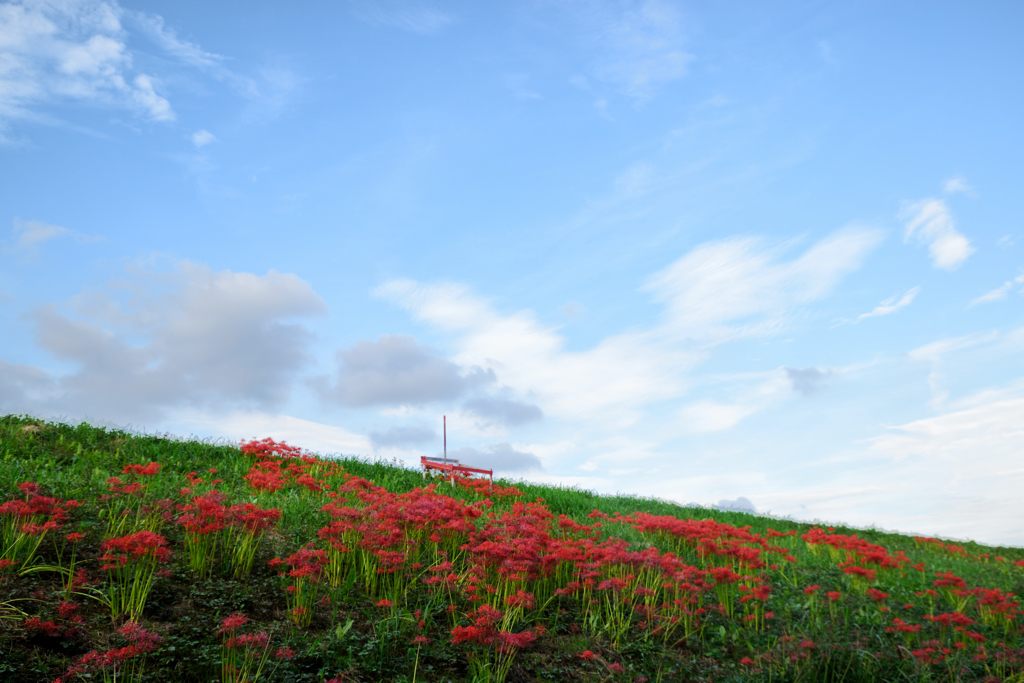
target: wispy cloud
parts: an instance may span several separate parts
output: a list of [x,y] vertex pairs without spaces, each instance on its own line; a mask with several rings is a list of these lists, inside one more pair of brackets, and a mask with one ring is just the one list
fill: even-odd
[[31,118],[35,107],[41,103],[68,101],[89,101],[129,109],[154,121],[171,121],[176,117],[168,100],[160,92],[160,83],[153,75],[136,72],[126,42],[126,32],[121,22],[122,10],[116,2],[85,0],[73,3],[51,3],[17,2],[0,5],[0,43],[3,47],[4,64],[0,74],[0,119],[16,119]]
[[370,455],[373,449],[369,438],[337,426],[319,423],[283,414],[254,411],[231,411],[212,414],[207,410],[182,409],[173,411],[170,417],[163,423],[171,433],[196,435],[200,437],[214,437],[235,443],[254,438],[269,438],[286,442],[323,455],[336,454],[353,456]]
[[274,100],[279,96],[277,85],[272,77],[262,74],[257,78],[241,74],[228,66],[229,60],[226,56],[207,51],[198,44],[179,37],[176,29],[167,25],[163,17],[153,13],[131,10],[120,10],[126,24],[135,29],[171,58],[179,63],[192,67],[229,86],[242,97],[272,105]]
[[198,148],[200,148],[216,140],[215,136],[207,130],[199,130],[192,134],[191,138],[194,145]]
[[1024,284],[1024,273],[1014,278],[1003,283],[1003,284],[989,292],[973,300],[968,306],[974,306],[979,304],[988,303],[1000,300],[1005,299],[1015,286]]
[[[660,87],[685,76],[693,56],[685,51],[682,18],[674,6],[662,0],[628,0],[624,2],[609,2],[605,0],[591,0],[563,5],[573,13],[578,25],[582,25],[587,39],[597,54],[591,69],[597,81],[608,84],[638,102],[644,102],[652,98]],[[585,84],[585,79],[576,79],[578,84]]]
[[1020,429],[1024,416],[1024,397],[1005,396],[963,409],[955,409],[937,416],[900,425],[871,440],[871,449],[877,453],[889,455],[902,465],[898,468],[884,462],[885,476],[875,481],[887,481],[893,496],[903,498],[909,495],[919,510],[926,507],[934,508],[916,524],[900,523],[900,527],[959,536],[971,536],[988,543],[1021,543],[1020,531],[1024,526],[1024,511],[1019,504],[1020,492],[1024,484],[1024,470],[1020,462],[1020,454],[1024,448],[1024,432]]
[[915,286],[901,296],[894,296],[884,300],[870,312],[860,314],[853,322],[858,323],[864,319],[892,314],[911,304],[920,290],[921,286]]
[[658,0],[646,0],[640,4],[629,7],[607,27],[605,36],[610,53],[600,62],[599,73],[605,79],[618,84],[630,95],[640,100],[649,98],[656,87],[683,77],[693,57],[682,49],[682,34],[681,17],[674,6]]
[[422,35],[435,35],[454,22],[454,16],[424,3],[401,0],[375,0],[369,1],[359,0],[351,2],[353,11],[358,18],[370,24],[390,27]]
[[[589,349],[569,351],[557,328],[543,326],[531,310],[502,314],[464,286],[449,283],[425,284],[407,280],[390,281],[375,292],[409,311],[413,317],[453,337],[458,364],[493,369],[499,382],[517,396],[531,396],[539,414],[562,420],[589,419],[613,430],[627,427],[640,418],[644,405],[685,396],[691,372],[709,353],[708,347],[731,339],[773,335],[785,329],[796,309],[826,297],[842,277],[856,269],[881,237],[875,230],[851,229],[836,231],[787,261],[782,249],[769,247],[754,239],[727,240],[698,246],[649,280],[645,288],[666,305],[664,315],[647,328],[609,335]],[[682,409],[681,422],[688,431],[728,428],[784,395],[789,383],[781,370],[772,372],[758,387],[731,402],[698,402]],[[467,406],[476,412],[517,406],[492,403]],[[513,418],[528,415],[505,411]]]
[[944,384],[945,377],[942,369],[945,357],[952,353],[973,347],[993,340],[998,335],[994,332],[990,333],[978,333],[952,338],[942,339],[914,349],[906,355],[910,360],[930,363],[931,367],[927,380],[931,394],[930,404],[933,408],[941,409],[950,395]]
[[10,252],[18,252],[30,255],[35,255],[42,244],[60,238],[69,238],[79,243],[86,243],[102,241],[102,237],[82,234],[61,226],[53,225],[37,221],[25,221],[15,218],[13,224],[13,230],[15,237],[14,243],[4,250]]
[[529,87],[529,75],[518,73],[511,73],[505,75],[503,80],[506,88],[510,91],[515,98],[522,100],[530,100],[543,99],[542,95],[534,89]]
[[[135,66],[135,52],[129,47],[139,36],[147,39],[175,63],[192,67],[224,83],[249,100],[274,107],[284,91],[276,73],[264,74],[259,78],[245,77],[226,67],[226,58],[180,37],[159,15],[125,9],[115,0],[76,0],[72,2],[41,2],[18,0],[0,5],[0,134],[15,120],[72,127],[45,110],[48,106],[81,103],[131,111],[137,116],[155,122],[173,122],[177,117],[163,80],[157,72],[162,65],[153,63],[145,73]],[[0,135],[0,141],[11,141]]]
[[502,315],[464,286],[449,283],[423,284],[407,280],[398,280],[387,283],[376,290],[377,294],[408,310],[413,317],[455,337],[459,364],[494,369],[501,383],[519,395],[532,395],[545,415],[566,419],[609,419],[604,423],[611,428],[636,419],[635,408],[649,402],[678,395],[683,389],[679,381],[680,373],[693,366],[701,354],[667,343],[652,332],[631,332],[609,336],[592,348],[584,351],[567,351],[563,337],[554,329],[541,324],[531,310]]
[[160,15],[129,10],[126,14],[149,38],[169,55],[175,57],[185,64],[203,68],[221,68],[225,60],[224,56],[203,50],[199,45],[179,38],[175,29],[166,26],[164,19]]
[[692,403],[678,410],[677,417],[684,432],[689,433],[703,433],[727,430],[737,425],[741,420],[757,411],[757,407],[738,404],[727,404],[706,400]]
[[949,270],[957,269],[975,250],[968,239],[958,232],[948,207],[942,199],[927,198],[917,202],[905,203],[899,215],[905,222],[905,242],[912,240],[928,246],[934,267]]
[[743,337],[773,335],[785,326],[787,315],[797,308],[825,298],[844,276],[858,269],[867,255],[883,238],[878,230],[859,228],[846,228],[826,237],[792,260],[782,260],[782,249],[767,247],[756,238],[738,238],[708,243],[697,247],[668,267],[651,277],[645,288],[666,304],[667,325],[682,334],[709,342],[723,341]]
[[942,185],[944,194],[964,194],[970,196],[975,196],[976,192],[973,187],[969,184],[964,176],[960,175],[956,175],[945,180]]

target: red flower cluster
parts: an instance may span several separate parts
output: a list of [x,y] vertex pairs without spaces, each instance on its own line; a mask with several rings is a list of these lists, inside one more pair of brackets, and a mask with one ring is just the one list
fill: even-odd
[[[868,565],[873,565],[879,568],[897,570],[911,564],[903,550],[892,554],[885,548],[860,538],[856,534],[846,535],[824,530],[819,527],[814,527],[800,536],[810,547],[825,546],[838,556],[845,556],[846,560],[839,564],[844,573],[872,582],[876,579],[877,570],[868,569]],[[923,571],[923,564],[913,565],[914,569]]]
[[122,474],[132,474],[140,476],[152,476],[158,474],[161,467],[160,463],[152,462],[147,465],[135,464],[126,465],[122,471]]
[[230,526],[240,527],[250,534],[261,533],[275,525],[280,520],[280,511],[276,509],[263,509],[251,503],[239,504],[231,506],[226,505],[226,496],[218,491],[212,491],[204,495],[196,496],[188,503],[178,508],[183,513],[177,520],[190,534],[204,535],[221,531]]
[[305,453],[299,448],[267,438],[259,441],[242,442],[241,449],[243,453],[255,456],[256,460],[248,474],[244,477],[251,487],[259,491],[273,492],[289,486],[296,485],[314,493],[320,493],[328,488],[333,477],[348,477],[335,463],[326,463],[320,459]]
[[[135,670],[136,660],[140,659],[150,652],[154,651],[162,639],[155,634],[147,631],[134,621],[130,621],[118,630],[118,633],[129,641],[129,645],[119,648],[115,648],[104,652],[92,651],[85,655],[63,675],[56,679],[53,683],[65,683],[90,672],[110,672],[112,678],[118,679],[125,670]],[[129,681],[132,676],[124,676]]]
[[149,558],[160,563],[169,561],[171,555],[166,538],[159,534],[144,530],[103,542],[100,547],[103,554],[99,559],[104,563],[100,570],[107,571],[125,566],[131,560],[137,560]]

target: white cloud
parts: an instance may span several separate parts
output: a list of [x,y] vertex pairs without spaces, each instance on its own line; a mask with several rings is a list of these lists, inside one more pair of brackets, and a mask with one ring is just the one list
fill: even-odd
[[33,108],[39,104],[75,100],[128,108],[155,121],[171,121],[175,116],[169,102],[158,91],[158,81],[151,75],[134,72],[132,57],[126,45],[126,33],[121,23],[122,11],[117,3],[100,0],[74,0],[60,3],[16,2],[0,5],[0,48],[4,57],[0,74],[0,119],[31,118]]
[[682,33],[681,18],[675,7],[659,0],[646,0],[628,4],[625,10],[606,25],[603,38],[608,52],[599,62],[597,71],[600,77],[619,86],[629,95],[639,100],[649,99],[658,86],[678,79],[684,76],[693,57],[682,49]]
[[883,301],[871,311],[860,315],[856,318],[855,323],[867,318],[882,316],[891,314],[911,304],[921,288],[917,286],[909,290],[900,297],[894,296]]
[[435,35],[454,22],[455,18],[449,14],[423,3],[404,0],[362,0],[352,3],[353,10],[358,18],[370,24],[390,27],[422,35]]
[[947,194],[954,194],[961,193],[970,196],[974,196],[975,192],[974,188],[969,185],[965,177],[958,175],[946,179],[943,183],[943,192]]
[[[674,6],[662,0],[627,0],[623,2],[611,2],[607,0],[587,0],[577,3],[566,3],[561,6],[570,11],[596,55],[592,68],[596,80],[606,83],[638,102],[649,100],[662,86],[685,76],[693,56],[683,49],[684,35],[681,15]],[[589,88],[589,84],[584,77],[574,77],[573,83],[582,88]],[[598,109],[603,111],[607,104],[605,100],[599,99]]]
[[968,306],[972,306],[984,303],[988,303],[1004,299],[1011,292],[1015,285],[1024,284],[1024,273],[1012,279],[1007,281],[993,290],[973,300]]
[[1020,453],[1024,451],[1024,398],[1017,397],[989,401],[966,409],[956,410],[931,418],[915,421],[891,428],[890,433],[871,439],[871,450],[897,458],[904,466],[897,477],[890,468],[886,478],[891,495],[927,499],[930,515],[916,522],[926,532],[979,537],[986,542],[1024,543],[1024,509],[1020,505],[1020,491],[1024,490],[1024,469],[1020,461]]
[[948,354],[970,348],[993,340],[998,336],[994,333],[980,333],[953,338],[944,339],[921,346],[910,351],[907,356],[910,360],[931,363],[931,370],[927,379],[931,394],[930,404],[933,408],[941,409],[950,394],[944,387],[944,375],[942,370],[944,359]]
[[[126,278],[103,289],[77,296],[66,305],[70,315],[53,306],[41,306],[32,313],[37,346],[75,369],[65,374],[48,374],[47,399],[32,398],[28,389],[43,386],[36,382],[17,395],[8,396],[0,409],[80,416],[91,415],[114,421],[158,420],[170,410],[185,407],[207,407],[221,411],[246,406],[264,409],[279,406],[287,399],[296,376],[309,359],[306,348],[311,336],[305,327],[290,320],[325,312],[325,304],[309,285],[294,275],[270,272],[262,276],[213,270],[186,261],[176,263],[172,272],[130,271]],[[17,374],[24,379],[35,376],[22,370]]]
[[13,231],[17,234],[16,249],[27,250],[34,249],[44,242],[71,234],[70,230],[61,226],[51,225],[37,221],[22,221],[15,218]]
[[797,307],[815,302],[827,296],[844,276],[858,269],[866,256],[881,240],[880,232],[868,229],[848,228],[836,232],[810,247],[805,253],[790,261],[781,261],[779,250],[764,248],[760,240],[753,238],[737,238],[700,245],[668,267],[651,277],[645,287],[667,306],[667,325],[677,334],[705,341],[722,341],[748,336],[769,336],[785,328],[787,314]]
[[737,425],[742,419],[757,411],[754,407],[735,404],[731,405],[719,403],[714,401],[699,401],[684,407],[678,413],[681,428],[688,433],[700,433],[726,430]]
[[916,348],[908,353],[909,359],[917,361],[935,361],[952,352],[969,348],[992,340],[996,337],[996,333],[978,333],[959,337],[943,339]]
[[155,43],[170,55],[189,65],[204,68],[220,68],[225,58],[221,55],[205,51],[197,44],[179,38],[173,28],[166,26],[163,18],[159,15],[135,11],[127,13],[129,18]]
[[931,198],[915,202],[905,203],[900,213],[901,218],[906,222],[905,235],[905,243],[913,238],[919,243],[928,245],[934,267],[949,270],[957,269],[975,250],[971,245],[969,240],[956,230],[955,224],[948,208],[944,201]]
[[508,443],[497,443],[481,448],[464,447],[456,450],[448,450],[448,457],[459,461],[461,465],[485,469],[493,469],[496,473],[521,472],[542,469],[541,461],[536,455],[530,452],[518,450]]
[[[388,282],[375,293],[405,308],[417,319],[455,337],[456,361],[463,366],[492,369],[500,382],[519,396],[530,396],[545,416],[564,419],[589,419],[609,430],[625,428],[639,420],[641,407],[657,401],[682,397],[687,390],[688,375],[708,352],[694,347],[693,341],[706,345],[746,336],[774,334],[785,327],[794,308],[825,298],[843,276],[856,269],[881,238],[877,230],[843,229],[823,239],[789,262],[780,259],[778,250],[763,249],[757,240],[729,240],[701,245],[652,278],[646,287],[668,306],[662,321],[652,327],[608,336],[590,349],[570,352],[556,329],[541,325],[531,310],[502,315],[466,288],[452,283],[424,284],[406,280]],[[769,381],[732,407],[702,405],[693,410],[715,413],[712,419],[702,421],[696,413],[684,413],[683,424],[728,427],[767,404],[761,395],[782,395],[789,382],[781,369],[770,373]]]
[[224,439],[234,443],[244,440],[270,438],[320,454],[369,455],[373,449],[370,440],[367,436],[351,432],[343,428],[280,414],[249,411],[232,411],[212,416],[206,412],[191,410],[177,410],[164,422],[168,431],[182,435],[192,434],[202,438]]
[[757,510],[753,503],[746,497],[742,496],[733,499],[724,499],[719,501],[715,506],[717,509],[725,511],[744,512],[752,514],[757,514]]
[[522,100],[530,100],[543,99],[542,95],[529,86],[529,75],[518,73],[511,73],[505,75],[503,79],[505,86],[512,94],[516,98]]
[[11,252],[19,252],[34,255],[43,243],[63,237],[68,237],[79,243],[84,243],[102,241],[101,237],[81,234],[61,226],[52,225],[37,221],[23,221],[16,218],[13,223],[13,231],[16,236],[14,244],[5,250]]
[[333,378],[320,377],[315,384],[324,399],[347,407],[390,406],[413,406],[458,399],[473,389],[488,385],[495,381],[494,370],[484,370],[479,367],[463,368],[440,357],[419,345],[412,337],[401,335],[382,335],[378,341],[360,340],[352,348],[337,351],[339,370]]
[[642,196],[649,192],[655,175],[655,170],[653,166],[647,163],[636,163],[629,167],[615,178],[614,185],[615,196],[619,198],[630,199]]
[[204,130],[198,130],[191,137],[193,143],[198,149],[216,140],[215,136],[208,131]]
[[645,403],[678,395],[683,389],[679,375],[695,363],[700,354],[677,348],[649,332],[633,332],[610,336],[591,349],[584,351],[564,350],[564,339],[551,328],[544,327],[529,310],[504,316],[494,311],[487,302],[473,295],[464,287],[452,284],[425,285],[405,280],[386,283],[375,292],[408,310],[414,317],[455,335],[459,352],[456,357],[459,364],[493,369],[501,382],[522,395],[533,395],[544,414],[569,419],[598,419],[610,412],[616,413],[608,426],[628,424],[636,418],[635,409]]

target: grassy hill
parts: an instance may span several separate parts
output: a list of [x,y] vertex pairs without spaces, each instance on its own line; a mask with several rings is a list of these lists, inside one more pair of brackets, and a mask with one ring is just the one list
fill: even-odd
[[1020,595],[1024,590],[1024,549],[948,543],[873,531],[828,528],[635,498],[599,496],[579,490],[498,482],[424,480],[421,474],[389,463],[320,458],[268,440],[236,448],[5,416],[0,422],[0,681],[407,681],[1024,681],[1024,647]]

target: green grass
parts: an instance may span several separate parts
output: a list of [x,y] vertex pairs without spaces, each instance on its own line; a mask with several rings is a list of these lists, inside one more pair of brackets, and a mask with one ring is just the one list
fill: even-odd
[[[297,654],[292,660],[271,660],[258,680],[321,683],[342,673],[350,681],[411,681],[414,667],[419,681],[470,681],[472,648],[451,643],[451,624],[419,583],[412,582],[405,606],[388,619],[356,582],[329,607],[320,606],[306,627],[288,621],[283,580],[266,564],[272,557],[284,558],[313,540],[328,520],[321,508],[327,498],[293,486],[271,493],[254,491],[244,479],[254,460],[234,446],[139,435],[87,425],[46,424],[27,417],[0,416],[0,503],[18,496],[21,482],[35,482],[46,496],[82,502],[59,532],[47,535],[34,561],[20,572],[10,568],[0,579],[0,681],[53,681],[84,654],[125,645],[110,614],[98,601],[77,596],[82,625],[58,637],[25,627],[32,616],[66,627],[54,610],[62,595],[60,573],[38,569],[61,564],[68,556],[59,539],[72,530],[86,533],[77,561],[99,582],[100,539],[105,525],[98,500],[108,492],[108,481],[130,464],[161,463],[161,472],[148,483],[147,500],[171,499],[180,503],[191,471],[208,478],[211,468],[222,481],[217,488],[233,503],[252,503],[281,510],[280,523],[262,541],[252,575],[238,581],[221,574],[200,582],[189,572],[182,526],[171,523],[162,528],[175,554],[170,576],[156,579],[139,622],[163,639],[145,661],[144,681],[221,681],[222,642],[215,632],[226,615],[241,611],[270,635],[273,649],[287,645]],[[702,616],[702,628],[681,642],[663,644],[634,622],[616,647],[603,624],[585,624],[585,608],[567,597],[523,618],[516,630],[544,625],[546,632],[531,646],[518,652],[508,674],[508,681],[770,680],[774,681],[1023,680],[1024,635],[1018,618],[1008,630],[982,624],[976,605],[964,609],[977,623],[970,626],[985,636],[989,657],[976,661],[976,642],[938,663],[924,664],[908,652],[926,647],[926,637],[945,647],[964,637],[940,631],[923,616],[953,611],[941,601],[933,608],[917,592],[933,587],[936,572],[952,572],[968,585],[1024,595],[1024,550],[962,543],[963,557],[896,533],[836,527],[836,534],[853,534],[926,566],[926,572],[884,573],[874,585],[889,594],[889,613],[858,591],[828,553],[791,538],[784,541],[796,560],[794,566],[759,570],[773,591],[764,608],[776,615],[760,629],[745,628],[740,620],[713,613]],[[627,515],[639,512],[682,519],[710,519],[764,536],[769,530],[805,532],[813,525],[628,496],[602,496],[578,489],[496,481],[522,490],[524,502],[541,498],[549,511],[589,525],[591,511]],[[393,493],[407,493],[425,485],[421,473],[391,463],[344,458],[332,460],[350,475],[365,478]],[[608,519],[601,532],[624,539],[635,550],[662,546],[663,538]],[[824,604],[812,612],[802,588],[815,584],[844,593],[842,606],[833,618]],[[885,630],[895,616],[924,627],[912,644]],[[481,499],[465,488],[438,481],[437,492],[472,503]],[[806,658],[788,661],[803,637],[816,642]],[[462,595],[452,600],[465,624],[472,607]],[[681,559],[702,569],[705,561],[691,548]],[[424,630],[416,630],[412,616],[417,607],[427,613]],[[419,649],[409,642],[413,634],[424,633],[432,642]],[[513,498],[494,502],[496,512],[511,510]],[[997,642],[1004,643],[1000,663],[994,654]],[[589,649],[594,659],[578,656]],[[623,666],[620,674],[607,665]]]

